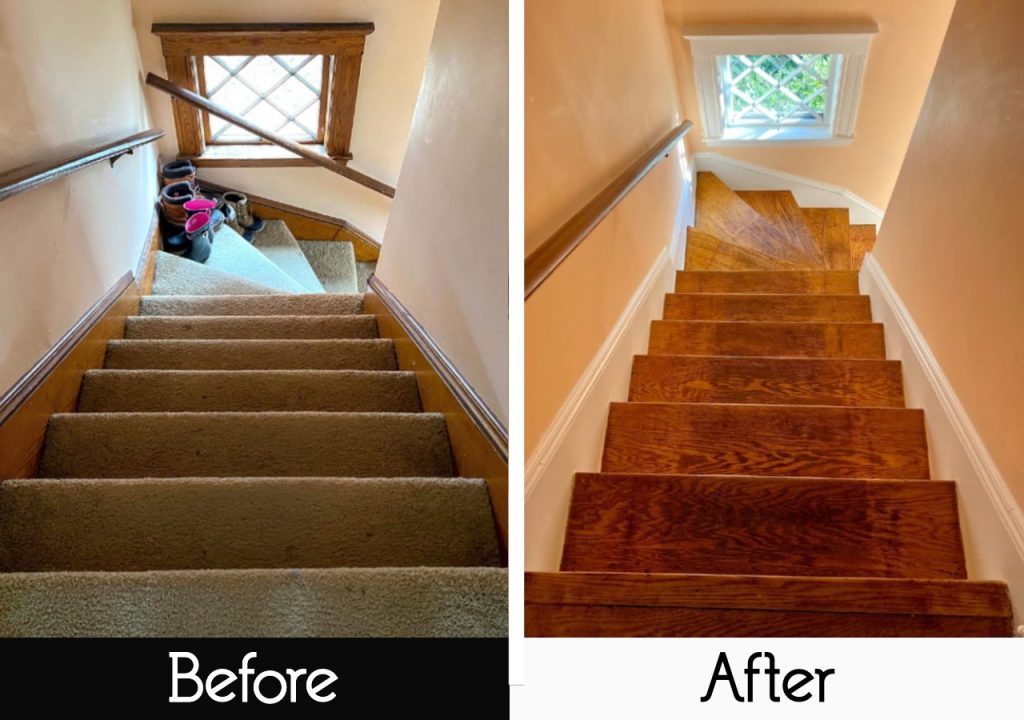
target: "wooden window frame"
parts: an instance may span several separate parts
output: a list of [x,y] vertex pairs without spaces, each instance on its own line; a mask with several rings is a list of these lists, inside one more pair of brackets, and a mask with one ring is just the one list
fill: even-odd
[[[343,163],[351,159],[351,141],[362,56],[366,37],[375,30],[373,23],[303,23],[299,24],[154,24],[151,31],[161,39],[169,81],[205,97],[202,58],[208,55],[324,55],[320,129],[323,135],[311,148]],[[207,113],[175,98],[172,105],[180,157],[190,158],[199,166],[264,166],[309,165],[313,163],[281,148],[263,143],[208,143],[209,123]]]

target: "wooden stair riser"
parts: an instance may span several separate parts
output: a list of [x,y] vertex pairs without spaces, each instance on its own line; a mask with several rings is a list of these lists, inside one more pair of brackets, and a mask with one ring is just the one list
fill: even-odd
[[787,295],[672,293],[665,296],[663,320],[800,322],[872,322],[870,298],[856,295]]
[[966,573],[958,519],[955,485],[951,482],[688,476],[576,474],[561,569],[569,571],[748,574],[810,576],[965,579]]
[[643,355],[634,357],[628,400],[632,402],[784,404],[883,407],[904,408],[901,367],[898,361],[798,359]]
[[743,475],[901,479],[929,479],[927,446],[922,411],[905,409],[695,404],[615,403],[611,404],[602,463],[602,472]]
[[661,321],[652,321],[648,352],[653,355],[695,355],[885,359],[884,331],[882,325],[867,323],[783,323],[749,322]]
[[681,271],[676,274],[675,293],[696,293],[811,294],[843,294],[856,295],[860,293],[857,273],[850,271]]
[[849,210],[845,208],[805,208],[803,211],[806,222],[825,260],[825,267],[834,270],[848,270],[855,269],[852,261]]

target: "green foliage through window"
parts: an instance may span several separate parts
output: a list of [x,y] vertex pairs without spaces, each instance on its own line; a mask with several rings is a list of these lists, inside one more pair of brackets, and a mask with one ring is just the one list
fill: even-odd
[[728,55],[721,58],[727,125],[782,125],[801,124],[820,125],[825,123],[830,77],[833,56],[825,54],[781,54],[777,55]]

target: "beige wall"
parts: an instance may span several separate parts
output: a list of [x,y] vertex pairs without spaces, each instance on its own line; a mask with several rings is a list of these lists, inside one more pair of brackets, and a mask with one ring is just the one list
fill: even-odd
[[[614,0],[526,0],[525,221],[527,248],[535,247],[649,146],[679,122],[674,71],[661,5],[655,0],[625,3]],[[655,169],[527,301],[525,311],[526,455],[528,459],[570,392],[595,355],[661,252],[671,244],[687,195],[688,163],[682,144],[677,152]]]
[[[665,14],[671,30],[674,59],[678,68],[684,114],[697,124],[692,146],[695,152],[712,151],[733,158],[845,188],[884,211],[889,200],[932,71],[955,0],[734,0],[664,0]],[[686,25],[717,24],[820,24],[873,21],[880,27],[869,52],[854,141],[845,147],[800,147],[796,145],[757,148],[707,147],[700,141],[703,135],[688,43],[681,36]]]
[[913,317],[1016,498],[1024,504],[1024,322],[1024,243],[1021,239],[1020,193],[1024,187],[1024,93],[1024,48],[1019,39],[1024,23],[1024,5],[1017,0],[959,0],[958,4],[875,249],[876,258]]
[[[376,30],[367,39],[363,57],[352,141],[352,167],[393,185],[398,178],[438,6],[438,0],[241,0],[237,2],[201,0],[131,0],[135,24],[145,69],[167,77],[159,39],[149,31],[153,22],[339,22],[374,21]],[[387,198],[319,168],[202,169],[201,176],[215,182],[305,208],[346,219],[378,240],[383,238],[391,202]],[[159,148],[166,159],[177,154],[169,97],[148,87],[146,92],[156,123],[169,131],[169,137]]]
[[[3,229],[0,268],[0,394],[14,384],[122,274],[136,268],[153,214],[156,191],[156,154],[151,146],[120,160],[113,169],[106,162],[1,202],[0,225]],[[0,94],[5,100],[0,119],[0,172],[40,160],[53,160],[80,144],[104,144],[149,127],[128,0],[97,0],[86,3],[75,0],[0,1]]]
[[442,0],[432,43],[377,274],[419,320],[492,409],[507,424],[508,415],[508,6],[504,0]]

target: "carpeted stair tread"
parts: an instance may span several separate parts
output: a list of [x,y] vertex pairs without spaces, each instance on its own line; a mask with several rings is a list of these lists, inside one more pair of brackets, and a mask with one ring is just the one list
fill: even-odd
[[53,479],[9,480],[0,487],[0,569],[4,571],[122,571],[226,568],[500,566],[500,558],[486,484],[482,480],[455,478],[176,478],[172,479]]
[[0,574],[0,636],[137,636],[187,637],[206,636],[263,637],[283,636],[444,637],[472,636],[495,637],[508,635],[507,570],[495,568],[339,568],[327,569],[192,570],[119,573],[92,572],[21,573]]
[[186,412],[328,411],[343,412],[417,412],[421,409],[419,395],[414,373],[394,371],[324,370],[89,370],[84,375],[78,406],[79,412]]
[[290,476],[327,477],[434,477],[454,474],[443,414],[420,413],[229,412],[183,413],[88,413],[56,414],[50,417],[40,468],[40,477],[128,478],[137,477],[267,477]]
[[329,369],[395,370],[396,362],[392,340],[378,339],[300,340],[252,340],[116,340],[108,343],[105,367],[112,369],[188,369],[196,370],[267,369]]
[[352,293],[358,290],[358,274],[352,242],[336,241],[319,241],[299,240],[298,245],[310,265],[326,291],[332,293]]
[[222,296],[202,295],[195,296],[181,295],[169,297],[146,296],[141,299],[140,314],[145,316],[156,315],[239,315],[246,316],[263,315],[334,315],[363,313],[363,295],[321,294],[309,294],[287,295],[277,294],[273,295],[226,295]]
[[[283,220],[266,220],[264,229],[253,236],[252,245],[286,274],[303,287],[305,292],[322,293],[325,289],[303,251]],[[340,292],[355,292],[355,285]]]
[[155,255],[154,283],[152,289],[153,297],[175,296],[185,294],[198,296],[221,295],[238,295],[253,296],[279,294],[280,290],[241,278],[235,275],[164,252],[158,251]]
[[370,315],[293,315],[271,316],[130,316],[126,318],[125,339],[358,339],[369,339],[378,338],[378,328],[376,318]]
[[283,270],[269,258],[229,227],[223,225],[214,237],[209,257],[204,264],[210,267],[235,275],[244,279],[274,288],[281,292],[294,293],[304,293],[310,291]]
[[369,277],[376,272],[377,261],[356,261],[357,286],[358,292],[367,292]]

